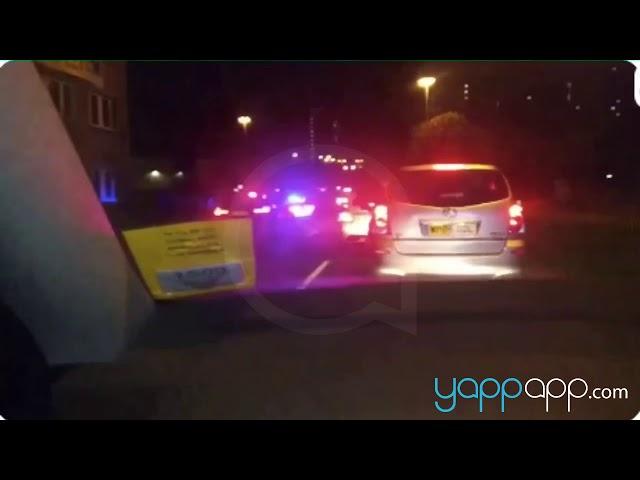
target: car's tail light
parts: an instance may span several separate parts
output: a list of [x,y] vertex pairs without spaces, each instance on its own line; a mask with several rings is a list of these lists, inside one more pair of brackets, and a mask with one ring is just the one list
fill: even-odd
[[509,228],[508,230],[510,235],[522,234],[525,230],[525,227],[523,213],[523,207],[520,201],[510,206],[509,211]]
[[339,196],[337,197],[336,198],[336,205],[338,206],[342,206],[347,205],[349,201],[348,197],[343,196]]
[[213,215],[217,217],[220,216],[227,215],[230,213],[229,210],[218,207],[216,207],[213,211]]
[[353,216],[350,212],[346,211],[343,211],[339,213],[338,218],[338,222],[343,223],[348,223],[353,222],[354,219]]
[[379,234],[389,234],[388,215],[388,207],[382,204],[378,204],[373,208],[372,223],[372,232]]
[[308,217],[312,215],[315,210],[315,205],[311,204],[296,204],[288,206],[289,211],[293,216],[297,218],[304,217]]
[[271,207],[267,205],[264,206],[255,208],[254,207],[253,212],[255,214],[267,214],[271,212]]
[[373,211],[374,213],[374,219],[376,227],[383,228],[387,226],[388,220],[388,206],[380,204],[375,206]]

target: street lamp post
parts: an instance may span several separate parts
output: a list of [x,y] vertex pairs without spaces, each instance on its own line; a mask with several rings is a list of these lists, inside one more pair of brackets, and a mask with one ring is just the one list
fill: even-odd
[[425,118],[428,119],[429,109],[428,103],[429,101],[429,93],[430,87],[434,85],[436,81],[436,77],[420,77],[417,82],[418,87],[424,89],[425,95]]
[[247,116],[241,116],[237,118],[237,122],[242,126],[244,134],[247,135],[247,131],[248,127],[252,122],[252,121],[251,117]]

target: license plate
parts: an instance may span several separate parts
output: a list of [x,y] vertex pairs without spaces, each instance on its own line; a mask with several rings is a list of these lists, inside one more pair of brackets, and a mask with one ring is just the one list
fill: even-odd
[[459,223],[455,225],[455,233],[458,235],[476,235],[478,226],[476,222],[462,222],[464,223]]
[[459,236],[472,236],[477,234],[478,226],[478,222],[460,222],[458,223],[434,224],[434,223],[426,225],[421,223],[422,234],[433,237],[449,237],[454,235]]
[[428,231],[430,236],[451,236],[453,231],[453,225],[451,224],[433,225],[429,225]]

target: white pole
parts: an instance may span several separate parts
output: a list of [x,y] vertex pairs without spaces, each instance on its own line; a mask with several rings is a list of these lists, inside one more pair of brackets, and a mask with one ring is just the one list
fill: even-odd
[[2,230],[0,237],[0,297],[31,332],[50,365],[88,362],[111,361],[125,348],[131,337],[151,311],[152,305],[150,298],[128,261],[50,97],[32,62],[9,62],[0,68],[0,160],[3,164],[0,179],[0,223]]

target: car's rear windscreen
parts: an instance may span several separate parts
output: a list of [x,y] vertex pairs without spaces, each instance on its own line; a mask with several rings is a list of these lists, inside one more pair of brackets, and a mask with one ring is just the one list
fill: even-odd
[[400,182],[411,203],[428,206],[445,207],[460,207],[496,201],[507,198],[509,194],[508,188],[505,178],[498,170],[455,170],[449,171],[425,170],[423,171],[400,172]]

